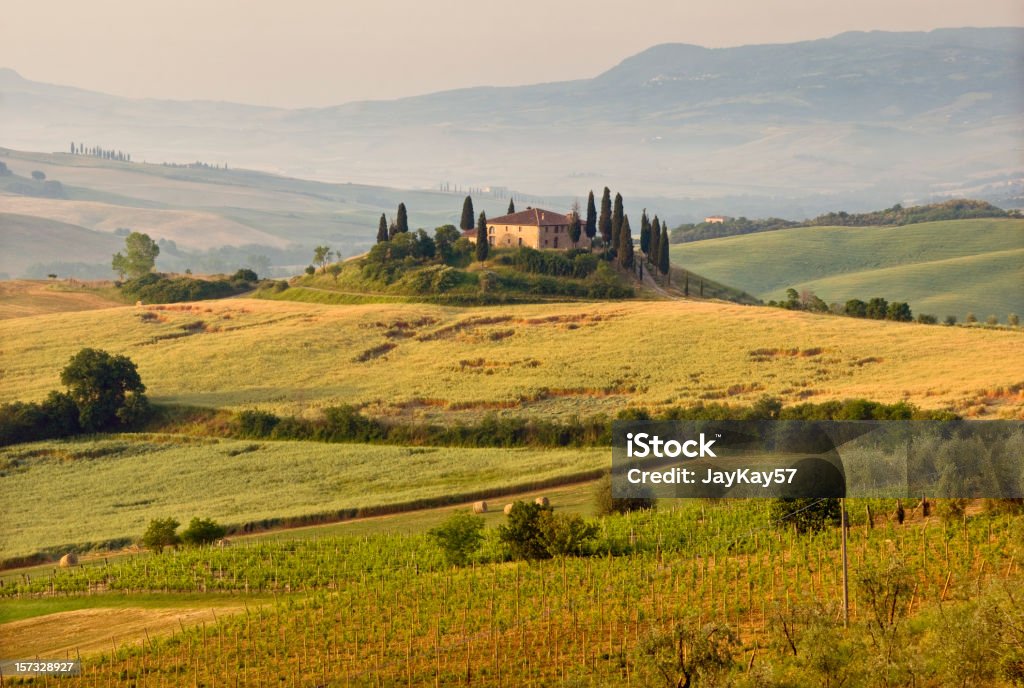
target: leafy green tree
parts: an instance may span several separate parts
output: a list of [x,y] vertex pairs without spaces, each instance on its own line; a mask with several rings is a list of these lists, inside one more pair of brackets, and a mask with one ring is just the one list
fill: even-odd
[[389,237],[388,226],[385,215],[383,212],[379,220],[377,235],[376,239],[377,243],[382,243],[388,241]]
[[397,233],[405,233],[409,232],[409,228],[407,211],[404,203],[400,203],[397,211],[395,224]]
[[869,300],[865,308],[865,314],[867,318],[880,320],[885,319],[888,313],[888,303],[885,298],[875,297]]
[[859,299],[849,299],[844,306],[844,313],[847,315],[852,317],[863,318],[867,317],[867,304],[863,301]]
[[176,531],[180,524],[175,518],[167,518],[163,519],[152,519],[142,537],[142,544],[156,553],[160,555],[165,547],[176,547],[181,541]]
[[181,533],[181,541],[189,545],[200,545],[212,543],[224,537],[226,533],[225,527],[208,518],[202,519],[195,517],[191,519],[188,527]]
[[128,357],[121,355],[114,356],[105,351],[89,348],[83,348],[71,358],[61,373],[60,380],[68,389],[68,393],[78,408],[80,426],[87,431],[96,431],[120,424],[128,425],[140,419],[149,410],[144,392],[146,388],[142,382],[135,365]]
[[462,237],[456,226],[448,224],[436,228],[434,240],[437,256],[446,264],[450,264],[454,262],[456,254],[455,249],[455,243]]
[[418,229],[416,235],[416,242],[415,255],[416,257],[429,260],[434,258],[436,254],[436,244],[426,231],[422,229]]
[[313,262],[320,267],[321,271],[326,271],[326,267],[330,259],[332,253],[329,246],[320,245],[315,247]]
[[904,302],[893,302],[888,305],[886,312],[886,319],[901,322],[910,322],[914,319],[911,310],[908,304]]
[[475,253],[476,260],[481,262],[487,259],[489,252],[489,244],[487,230],[487,219],[484,211],[481,211],[478,218]]
[[1020,321],[1018,315],[1014,313],[1010,313],[1007,318],[1007,322],[1010,326],[1015,327],[1019,326]]
[[658,269],[661,274],[667,276],[670,270],[669,242],[667,229],[667,225],[663,225],[661,236],[658,243],[659,252]]
[[154,269],[156,258],[160,252],[159,246],[146,234],[132,231],[126,238],[125,242],[126,246],[124,255],[119,252],[113,256],[112,265],[113,270],[118,273],[121,278],[126,274],[131,277],[136,278],[147,274]]
[[334,282],[337,283],[340,275],[342,272],[342,266],[338,263],[334,263],[328,266],[327,271],[333,278]]
[[498,527],[499,540],[508,546],[514,558],[531,560],[550,558],[550,553],[543,542],[540,527],[541,514],[546,511],[551,511],[551,507],[544,507],[535,503],[517,501],[513,505],[507,519],[507,523]]
[[609,187],[605,187],[602,196],[598,223],[598,227],[602,240],[607,247],[610,243],[612,238],[612,206]]
[[460,228],[463,230],[469,230],[473,228],[475,215],[471,196],[467,195],[464,200],[460,222]]
[[596,524],[590,523],[585,520],[578,514],[555,513],[551,511],[541,511],[538,519],[539,541],[549,555],[554,557],[578,556],[585,553],[590,544],[596,536],[598,531]]
[[586,220],[585,229],[585,233],[590,241],[592,248],[597,231],[597,215],[593,191],[591,190],[588,195]]
[[454,514],[442,524],[428,531],[428,535],[442,550],[448,563],[455,566],[462,566],[466,564],[473,553],[479,550],[484,538],[483,533],[484,519],[465,511],[461,511]]
[[965,323],[972,324],[977,323],[977,318],[973,312],[968,312],[965,318]]
[[611,239],[610,244],[613,250],[618,250],[620,243],[620,239],[622,224],[624,216],[623,204],[623,200],[620,193],[616,193],[613,208],[611,220]]
[[620,240],[618,250],[618,258],[621,266],[626,269],[632,269],[634,265],[634,253],[633,240],[628,216],[624,216],[619,232]]
[[507,210],[507,214],[513,214],[516,212],[515,209],[514,199],[510,198],[509,204]]
[[44,172],[37,170],[31,172],[32,178],[37,181],[42,181],[46,179],[46,175]]
[[948,326],[954,326],[957,322],[957,315],[947,315],[944,319],[944,324]]

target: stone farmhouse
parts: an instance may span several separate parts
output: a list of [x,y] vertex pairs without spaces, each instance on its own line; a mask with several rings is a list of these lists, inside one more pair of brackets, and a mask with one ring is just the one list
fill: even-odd
[[[488,220],[487,225],[489,245],[500,248],[526,246],[537,249],[554,249],[565,250],[574,248],[569,233],[570,217],[563,214],[538,208],[529,208],[525,210]],[[462,235],[474,243],[476,242],[476,229],[464,230]]]

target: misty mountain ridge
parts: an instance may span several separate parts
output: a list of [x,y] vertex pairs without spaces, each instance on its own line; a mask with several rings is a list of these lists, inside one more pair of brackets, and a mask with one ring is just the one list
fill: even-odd
[[1020,145],[1024,137],[1024,28],[968,28],[915,32],[852,32],[814,41],[714,49],[684,44],[657,45],[590,79],[511,87],[474,87],[388,101],[370,101],[296,110],[204,101],[135,100],[24,80],[11,70],[0,70],[0,145],[23,149],[62,150],[74,139],[131,151],[135,160],[166,161],[209,160],[314,179],[433,189],[442,181],[465,186],[508,187],[535,194],[579,196],[605,185],[635,196],[693,199],[696,213],[712,207],[727,213],[806,215],[839,208],[854,210],[882,207],[896,201],[923,201],[958,195],[986,198],[998,203],[1021,193]]

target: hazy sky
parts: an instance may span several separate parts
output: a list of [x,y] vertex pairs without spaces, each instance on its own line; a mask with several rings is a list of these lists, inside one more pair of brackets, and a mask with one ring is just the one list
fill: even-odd
[[221,100],[292,107],[328,105],[367,98],[389,98],[473,85],[510,85],[593,76],[653,44],[683,41],[713,47],[821,38],[848,30],[926,30],[939,27],[1024,25],[1024,2],[1017,0],[635,0],[614,4],[592,0],[472,0],[289,0],[285,3],[256,0],[69,0],[23,1],[5,1],[0,22],[0,67],[11,67],[28,78],[130,96]]

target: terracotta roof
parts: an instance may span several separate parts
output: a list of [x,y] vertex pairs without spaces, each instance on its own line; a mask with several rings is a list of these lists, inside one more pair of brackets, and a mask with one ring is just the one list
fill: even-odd
[[496,224],[501,225],[540,226],[566,225],[570,223],[570,218],[566,215],[538,208],[531,208],[504,216],[488,219],[488,225]]

